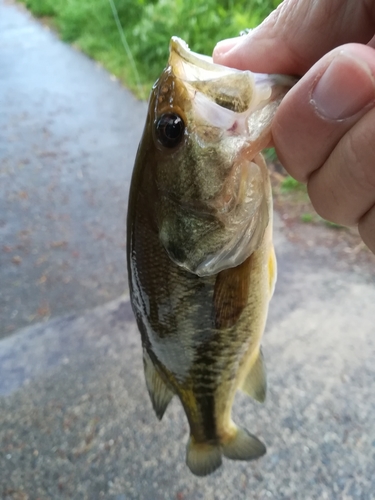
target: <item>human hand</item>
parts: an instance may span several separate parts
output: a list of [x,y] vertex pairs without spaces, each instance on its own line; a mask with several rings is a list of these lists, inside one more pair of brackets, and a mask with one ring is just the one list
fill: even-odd
[[280,73],[300,75],[301,79],[283,100],[275,116],[272,129],[274,145],[281,161],[288,172],[299,181],[307,182],[308,192],[315,209],[321,216],[338,224],[351,225],[358,224],[359,233],[369,248],[375,253],[375,4],[375,0],[285,0],[260,26],[245,36],[220,42],[215,48],[213,56],[215,62],[229,66],[261,73]]

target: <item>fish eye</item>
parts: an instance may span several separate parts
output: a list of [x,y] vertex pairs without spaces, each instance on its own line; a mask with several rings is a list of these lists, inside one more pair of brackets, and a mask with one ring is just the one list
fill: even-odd
[[160,143],[165,147],[169,148],[173,148],[177,146],[181,141],[184,135],[185,127],[184,121],[182,119],[178,114],[172,113],[167,113],[162,115],[161,115],[156,124],[156,131],[157,137]]

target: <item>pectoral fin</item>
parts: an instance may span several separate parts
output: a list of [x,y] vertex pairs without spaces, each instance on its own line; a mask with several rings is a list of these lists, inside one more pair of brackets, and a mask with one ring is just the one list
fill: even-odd
[[244,381],[241,388],[244,392],[251,396],[254,399],[260,402],[264,402],[266,396],[267,386],[266,375],[266,371],[263,357],[261,349],[259,350],[259,354],[255,362],[251,368]]
[[214,303],[214,315],[216,328],[228,328],[235,325],[247,304],[250,284],[250,280],[253,257],[251,254],[242,264],[236,267],[221,271],[217,276],[215,283],[213,305]]
[[167,386],[160,376],[152,362],[148,353],[144,350],[143,355],[144,369],[146,384],[151,401],[155,412],[159,420],[161,420],[167,407],[171,400],[174,394]]

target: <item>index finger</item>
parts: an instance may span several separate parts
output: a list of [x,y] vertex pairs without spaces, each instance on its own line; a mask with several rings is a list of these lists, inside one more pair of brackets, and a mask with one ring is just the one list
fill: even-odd
[[366,44],[372,39],[375,29],[375,0],[284,0],[274,12],[257,28],[245,36],[219,42],[214,50],[213,56],[214,62],[243,70],[247,69],[261,73],[278,73],[302,75],[326,53],[338,46],[351,42]]

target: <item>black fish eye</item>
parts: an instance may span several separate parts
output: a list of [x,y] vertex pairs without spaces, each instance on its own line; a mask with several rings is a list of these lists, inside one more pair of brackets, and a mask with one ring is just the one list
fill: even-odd
[[185,127],[184,121],[182,119],[178,114],[172,113],[168,113],[161,115],[156,124],[156,131],[157,137],[160,143],[165,147],[169,148],[173,148],[177,146],[181,141],[184,135]]

